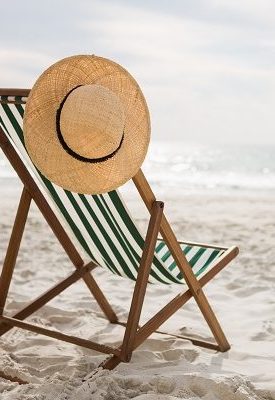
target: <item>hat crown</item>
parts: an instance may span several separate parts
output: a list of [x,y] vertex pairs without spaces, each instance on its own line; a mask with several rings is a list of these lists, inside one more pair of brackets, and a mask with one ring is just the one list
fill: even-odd
[[125,119],[124,111],[121,103],[118,97],[111,91],[105,87],[96,84],[80,86],[73,90],[67,97],[62,107],[60,118],[60,129],[65,142],[68,147],[80,156],[92,159],[103,157],[113,152],[119,147],[123,134]]

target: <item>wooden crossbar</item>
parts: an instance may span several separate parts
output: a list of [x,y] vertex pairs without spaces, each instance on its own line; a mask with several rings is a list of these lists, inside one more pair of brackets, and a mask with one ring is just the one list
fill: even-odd
[[106,354],[113,354],[119,356],[120,351],[116,349],[109,346],[96,343],[92,341],[65,334],[39,326],[18,320],[17,319],[4,316],[0,316],[0,320],[7,324],[21,328],[33,332],[51,337],[57,339],[67,342],[99,352]]
[[[155,333],[167,336],[169,336],[185,340],[192,342],[193,344],[197,346],[206,348],[218,351],[219,350],[219,346],[216,344],[215,343],[204,340],[202,340],[195,338],[191,336],[182,335],[156,329],[154,332]],[[118,321],[116,324],[126,327],[127,322]],[[137,328],[140,329],[140,326]]]
[[[13,315],[13,318],[20,320],[23,320],[32,314],[46,304],[51,300],[58,295],[75,282],[84,276],[90,271],[96,267],[96,266],[92,261],[86,265],[81,267],[73,272],[74,273],[69,274],[67,278],[63,279],[58,283],[31,302],[26,306],[22,309]],[[0,336],[10,330],[13,326],[7,326],[6,324],[0,323]]]

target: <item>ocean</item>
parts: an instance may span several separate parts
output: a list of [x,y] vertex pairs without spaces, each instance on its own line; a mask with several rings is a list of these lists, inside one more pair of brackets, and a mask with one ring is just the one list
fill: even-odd
[[215,145],[189,144],[173,142],[173,143],[156,142],[151,144],[149,152],[143,167],[147,176],[150,176],[150,182],[157,186],[174,188],[181,187],[188,191],[205,189],[214,190],[243,190],[275,191],[275,145],[271,146],[259,145]]
[[[149,146],[149,150],[142,168],[146,174],[147,178],[154,187],[167,188],[183,188],[187,191],[202,190],[244,190],[275,191],[275,145],[271,146],[265,145],[216,145],[189,144],[182,142],[170,142],[152,141]],[[2,152],[0,152],[0,178],[13,178],[17,176],[9,164]]]

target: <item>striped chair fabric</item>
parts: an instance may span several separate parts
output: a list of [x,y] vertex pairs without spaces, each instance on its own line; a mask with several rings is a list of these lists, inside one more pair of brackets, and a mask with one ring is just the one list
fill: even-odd
[[[24,146],[22,126],[25,105],[27,98],[18,96],[0,96],[0,125],[22,160],[65,230],[80,253],[86,258],[94,261],[99,265],[107,268],[114,273],[135,280],[137,273],[144,245],[144,239],[134,222],[120,196],[119,191],[112,191],[108,193],[99,195],[85,195],[66,191],[52,183],[39,173],[31,161]],[[186,284],[164,241],[158,239],[153,263],[150,274],[150,282],[155,283],[159,282],[165,284]],[[196,276],[200,277],[211,269],[217,259],[224,253],[225,249],[220,248],[182,243],[181,247]]]

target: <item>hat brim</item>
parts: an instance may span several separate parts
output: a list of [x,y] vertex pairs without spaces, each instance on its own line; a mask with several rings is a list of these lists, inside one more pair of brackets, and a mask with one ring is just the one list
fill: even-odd
[[[107,192],[117,188],[129,180],[136,174],[144,160],[148,148],[150,137],[150,119],[147,104],[140,88],[132,76],[122,67],[118,64],[105,58],[92,55],[79,55],[63,59],[49,67],[37,80],[30,93],[26,106],[23,128],[26,148],[32,160],[41,173],[54,183],[72,192],[95,194]],[[75,159],[66,152],[59,141],[56,131],[56,113],[63,99],[70,90],[79,85],[90,85],[93,84],[102,85],[117,95],[123,105],[125,116],[124,138],[121,148],[113,157],[103,162],[92,164]]]

